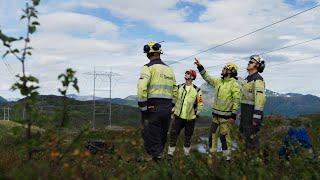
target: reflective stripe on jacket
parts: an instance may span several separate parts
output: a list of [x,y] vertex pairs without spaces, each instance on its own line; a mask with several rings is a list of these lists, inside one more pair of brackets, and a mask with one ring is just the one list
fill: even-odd
[[146,111],[148,107],[148,100],[153,99],[161,99],[172,100],[172,103],[175,103],[177,92],[176,81],[175,76],[173,70],[159,59],[153,60],[149,63],[143,66],[140,73],[140,76],[137,87],[138,89],[137,93],[138,97],[138,104],[141,110],[142,111]]
[[174,108],[174,114],[179,117],[183,119],[190,120],[196,119],[196,116],[199,115],[203,108],[202,95],[202,91],[197,86],[193,85],[191,86],[189,91],[187,92],[186,88],[186,84],[182,84],[178,86],[178,96],[177,101]]
[[[259,73],[256,73],[251,75],[246,78],[242,85],[242,91],[241,104],[249,105],[254,106],[253,118],[261,121],[263,117],[263,111],[266,100],[265,87],[265,83],[263,79]],[[245,113],[247,112],[243,112],[241,113]]]
[[214,99],[212,107],[213,109],[213,114],[219,116],[223,118],[236,118],[236,115],[238,110],[240,106],[240,86],[235,78],[217,78],[210,76],[206,70],[201,66],[197,68],[199,70],[201,75],[206,82],[214,87],[215,89]]

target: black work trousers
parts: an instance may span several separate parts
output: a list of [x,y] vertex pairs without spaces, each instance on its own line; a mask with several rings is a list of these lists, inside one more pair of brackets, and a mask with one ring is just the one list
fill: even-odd
[[195,120],[189,120],[181,119],[180,117],[176,116],[172,124],[172,126],[170,132],[170,145],[171,147],[175,147],[177,142],[177,140],[181,130],[184,128],[185,134],[184,147],[190,147],[191,143],[191,139],[194,131],[195,125]]
[[144,146],[147,153],[153,157],[157,157],[161,156],[167,141],[167,135],[171,120],[171,116],[172,104],[168,103],[169,104],[153,105],[148,107],[148,115],[145,117],[144,122],[144,128],[143,126],[142,136],[144,140]]
[[258,149],[259,147],[259,138],[257,133],[259,132],[260,128],[260,124],[256,126],[253,126],[253,120],[254,106],[245,104],[241,104],[241,119],[239,128],[241,135],[245,140],[247,149]]

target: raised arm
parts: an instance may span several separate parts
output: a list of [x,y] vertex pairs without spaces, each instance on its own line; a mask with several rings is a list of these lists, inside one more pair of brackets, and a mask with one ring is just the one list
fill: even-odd
[[215,87],[218,83],[219,82],[219,78],[217,78],[210,76],[208,72],[207,72],[203,66],[197,58],[195,58],[195,62],[194,62],[197,66],[197,68],[203,79],[209,84]]

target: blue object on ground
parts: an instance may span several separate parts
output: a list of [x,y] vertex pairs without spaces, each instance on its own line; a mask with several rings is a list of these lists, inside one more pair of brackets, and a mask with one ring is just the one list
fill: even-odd
[[304,149],[308,149],[312,148],[312,146],[311,141],[305,128],[291,128],[293,127],[289,128],[287,135],[284,137],[283,141],[284,145],[279,149],[278,153],[280,157],[284,157],[284,156],[288,157],[289,154],[294,153],[294,154],[299,152],[299,147],[306,148]]

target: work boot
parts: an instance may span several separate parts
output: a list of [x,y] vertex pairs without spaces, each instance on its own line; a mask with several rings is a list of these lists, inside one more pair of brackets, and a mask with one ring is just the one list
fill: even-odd
[[173,156],[175,151],[176,147],[171,147],[169,146],[168,150],[168,154],[169,156]]
[[224,157],[226,161],[231,161],[231,151],[229,150],[223,150],[223,157]]
[[159,156],[154,156],[152,159],[154,160],[152,161],[159,162],[162,160],[162,156],[160,154]]
[[183,148],[184,150],[184,154],[185,156],[189,156],[190,154],[191,147],[185,147]]

